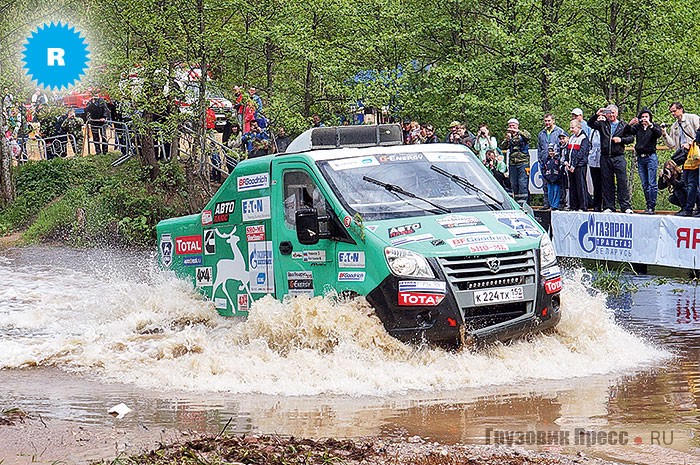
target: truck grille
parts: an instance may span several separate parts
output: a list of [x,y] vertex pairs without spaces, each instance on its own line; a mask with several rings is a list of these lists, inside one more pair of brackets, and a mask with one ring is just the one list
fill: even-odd
[[[456,290],[476,290],[494,287],[512,286],[535,282],[535,263],[533,250],[498,255],[478,256],[446,257],[438,258],[448,280]],[[498,259],[498,271],[494,273],[489,265],[489,260]]]
[[[453,290],[463,313],[468,330],[476,330],[503,323],[521,316],[532,310],[536,293],[536,270],[534,249],[526,251],[484,256],[471,256],[441,257],[437,260]],[[508,302],[492,305],[474,305],[473,291],[492,288],[510,287],[523,286],[525,290],[526,300],[519,302]]]

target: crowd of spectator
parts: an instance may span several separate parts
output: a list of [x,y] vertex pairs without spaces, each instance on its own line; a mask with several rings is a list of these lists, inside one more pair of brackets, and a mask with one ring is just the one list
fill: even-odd
[[[557,125],[554,115],[550,113],[543,115],[543,127],[535,136],[520,126],[517,118],[509,118],[502,140],[498,141],[487,124],[480,124],[475,135],[461,121],[453,121],[446,129],[444,137],[440,137],[433,125],[405,119],[402,126],[405,144],[428,144],[440,142],[463,145],[483,163],[501,185],[520,203],[529,202],[530,147],[537,149],[537,165],[542,174],[543,209],[586,211],[633,213],[625,153],[626,147],[633,144],[634,157],[645,200],[645,214],[655,214],[659,189],[668,189],[670,202],[680,207],[679,216],[700,216],[700,155],[696,141],[700,141],[700,116],[686,112],[681,102],[673,102],[668,109],[675,121],[670,126],[654,123],[652,111],[645,108],[628,123],[620,119],[618,107],[612,104],[597,110],[586,120],[582,109],[573,108],[566,129]],[[86,121],[89,125],[95,153],[106,153],[109,147],[105,129],[119,116],[114,104],[102,98],[96,89],[85,108],[84,119],[76,115],[74,109],[62,110],[58,115],[41,89],[37,89],[26,105],[16,100],[8,88],[3,88],[2,105],[6,123],[3,131],[18,162],[27,159],[26,144],[31,132],[37,129],[29,121],[38,122],[38,134],[46,140],[46,158],[52,158],[66,153],[66,147],[70,145],[74,153],[82,153]],[[223,171],[231,173],[239,159],[257,157],[285,151],[291,140],[282,126],[272,132],[264,112],[263,101],[253,86],[246,91],[236,85],[233,89],[233,112],[227,116],[221,140],[225,150],[211,146],[212,179],[220,182]],[[657,146],[661,139],[674,153],[659,171]],[[209,108],[206,121],[207,130],[216,130],[216,117]],[[324,126],[322,119],[315,113],[308,123],[311,128]],[[116,147],[122,146],[117,130]]]

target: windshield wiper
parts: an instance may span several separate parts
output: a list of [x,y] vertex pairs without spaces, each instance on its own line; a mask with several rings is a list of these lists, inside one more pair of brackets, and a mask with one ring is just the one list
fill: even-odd
[[[484,190],[476,186],[469,181],[465,178],[461,176],[451,173],[434,165],[430,165],[430,169],[440,174],[449,178],[465,190],[470,189],[475,192],[479,194],[483,194],[486,196],[498,205],[502,206],[502,202],[500,201]],[[487,205],[492,206],[483,199],[479,197],[479,199]]]
[[429,204],[435,208],[445,213],[451,213],[451,210],[441,205],[435,203],[427,199],[423,198],[403,189],[403,188],[397,185],[382,182],[367,176],[363,176],[363,180],[374,184],[384,188],[385,189],[390,192],[400,194],[407,197],[415,199],[420,200]]

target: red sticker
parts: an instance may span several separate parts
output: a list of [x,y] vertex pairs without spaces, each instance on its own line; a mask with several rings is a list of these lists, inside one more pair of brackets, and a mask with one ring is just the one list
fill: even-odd
[[213,223],[213,219],[211,210],[205,210],[202,212],[201,219],[202,225],[208,225]]
[[265,241],[265,225],[256,225],[254,226],[246,226],[246,237],[248,242],[256,242]]
[[349,216],[345,216],[343,220],[343,223],[346,228],[348,228],[351,226],[352,222],[352,218]]
[[202,237],[198,235],[192,236],[187,236],[177,237],[175,240],[176,250],[176,254],[180,255],[195,254],[202,254]]
[[446,296],[443,294],[411,292],[398,292],[398,306],[437,306]]
[[544,286],[545,290],[547,294],[552,294],[561,291],[562,287],[562,282],[561,277],[558,277],[551,280],[545,281]]

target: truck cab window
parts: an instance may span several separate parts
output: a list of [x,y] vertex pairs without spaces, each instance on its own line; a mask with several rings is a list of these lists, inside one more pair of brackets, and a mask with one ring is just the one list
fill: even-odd
[[[299,170],[285,172],[283,177],[284,187],[284,200],[285,222],[287,227],[294,229],[296,220],[295,215],[297,210],[311,208],[315,209],[319,217],[326,216],[327,210],[326,201],[321,191],[311,178],[307,172]],[[328,227],[322,221],[320,225],[321,233]]]

